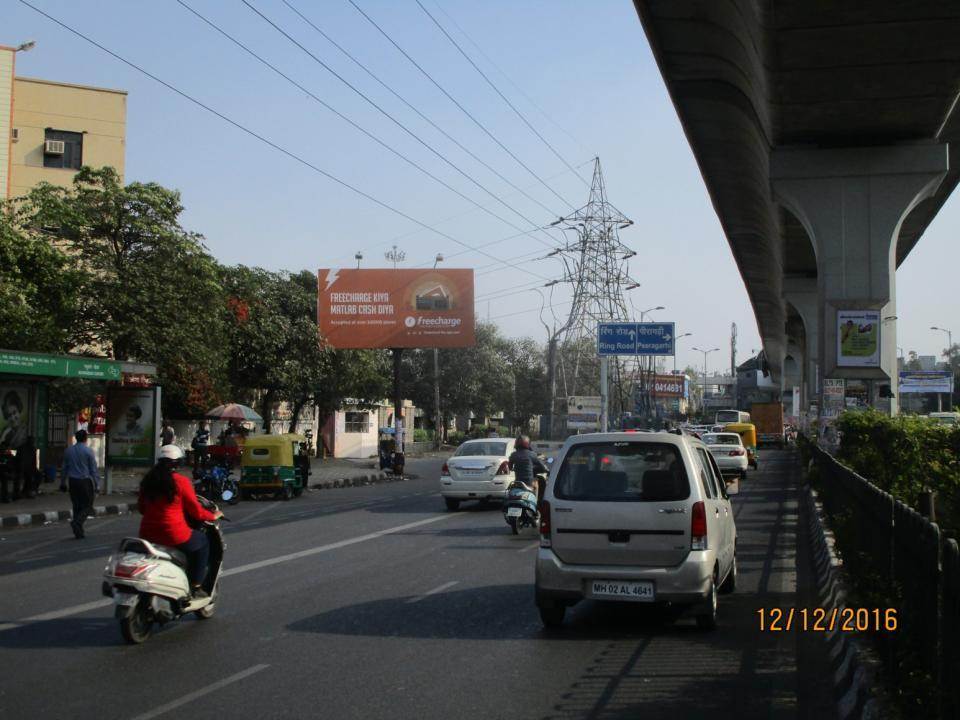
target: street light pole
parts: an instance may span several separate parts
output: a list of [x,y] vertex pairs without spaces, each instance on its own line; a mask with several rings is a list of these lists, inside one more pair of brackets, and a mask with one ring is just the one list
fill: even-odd
[[935,326],[931,326],[931,330],[946,332],[948,338],[947,359],[948,367],[951,373],[951,382],[950,401],[949,408],[952,413],[954,405],[953,380],[953,369],[950,362],[953,345],[952,338],[952,332],[948,329]]
[[703,413],[706,418],[706,393],[707,361],[707,357],[710,352],[719,351],[719,348],[715,348],[707,350],[704,350],[697,347],[693,347],[692,350],[698,351],[704,353],[704,367],[703,378],[702,393]]
[[[674,348],[673,363],[673,371],[675,375],[677,371],[676,360],[676,347]],[[692,336],[692,333],[687,332],[683,334],[676,337],[675,340],[678,340],[685,337]]]
[[[433,347],[433,354],[434,395],[435,409],[435,445],[437,450],[441,449],[443,424],[440,406],[439,367],[438,347]],[[434,269],[444,259],[443,255],[439,253],[435,256]]]

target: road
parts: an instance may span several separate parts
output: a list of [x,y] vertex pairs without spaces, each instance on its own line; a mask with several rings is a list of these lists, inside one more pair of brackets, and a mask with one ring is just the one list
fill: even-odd
[[174,717],[188,710],[194,717],[265,718],[676,718],[831,717],[828,691],[820,684],[824,659],[818,642],[796,633],[764,634],[758,630],[757,609],[807,605],[805,543],[798,520],[795,460],[787,453],[769,451],[734,500],[738,529],[739,590],[721,601],[719,630],[708,635],[654,607],[584,603],[573,609],[561,631],[544,632],[534,606],[532,589],[536,536],[511,536],[497,507],[466,507],[458,513],[445,512],[436,488],[441,460],[411,461],[407,468],[421,478],[400,483],[315,492],[289,502],[245,502],[227,510],[234,522],[226,525],[228,574],[215,618],[207,622],[188,619],[168,626],[141,646],[125,646],[99,584],[105,558],[121,537],[137,533],[138,515],[89,521],[86,541],[73,540],[66,524],[8,532],[0,543],[0,717],[139,718]]

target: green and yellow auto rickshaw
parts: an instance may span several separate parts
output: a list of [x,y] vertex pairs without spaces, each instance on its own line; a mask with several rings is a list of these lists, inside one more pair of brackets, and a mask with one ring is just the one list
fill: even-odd
[[724,432],[734,432],[740,435],[743,444],[747,452],[748,461],[748,465],[754,469],[758,469],[758,462],[757,439],[756,427],[751,423],[731,423],[724,426]]
[[249,499],[253,494],[270,493],[287,501],[292,497],[299,497],[307,486],[310,472],[310,463],[305,436],[298,434],[288,433],[284,434],[258,435],[248,437],[244,446],[241,462],[241,474],[239,486],[243,499]]

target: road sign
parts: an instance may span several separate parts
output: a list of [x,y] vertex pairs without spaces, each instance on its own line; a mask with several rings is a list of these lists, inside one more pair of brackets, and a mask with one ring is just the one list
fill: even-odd
[[659,322],[641,323],[618,322],[614,323],[599,323],[598,328],[598,354],[602,356],[631,355],[653,356],[675,354],[675,324],[671,322]]

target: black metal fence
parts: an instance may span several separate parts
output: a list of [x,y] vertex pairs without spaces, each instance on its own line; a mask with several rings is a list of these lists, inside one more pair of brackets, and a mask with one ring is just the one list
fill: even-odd
[[888,674],[897,690],[922,717],[960,718],[960,551],[955,540],[942,538],[940,529],[907,505],[883,491],[815,445],[805,448],[818,470],[817,488],[832,523],[844,564],[859,605],[881,609],[881,620],[887,607],[896,609],[896,630],[882,623],[876,636]]

